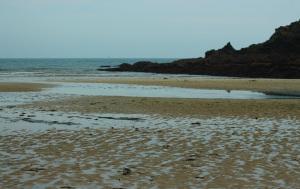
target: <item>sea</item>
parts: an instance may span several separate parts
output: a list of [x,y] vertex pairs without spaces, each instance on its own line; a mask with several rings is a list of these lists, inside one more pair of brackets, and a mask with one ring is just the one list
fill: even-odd
[[17,77],[58,77],[77,76],[96,77],[107,76],[130,75],[136,75],[140,73],[120,73],[100,71],[97,70],[98,68],[110,66],[111,67],[115,67],[123,63],[127,63],[132,64],[139,61],[151,61],[161,63],[165,63],[170,62],[176,60],[171,58],[111,58],[65,58],[55,59],[51,58],[35,59],[27,58],[17,59],[13,59],[0,59],[0,78]]

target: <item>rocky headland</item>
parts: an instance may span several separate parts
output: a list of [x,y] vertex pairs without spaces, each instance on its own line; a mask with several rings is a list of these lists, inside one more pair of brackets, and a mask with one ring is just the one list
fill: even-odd
[[144,61],[133,64],[124,63],[115,68],[97,69],[101,71],[119,71],[142,72],[164,73],[175,74],[185,74],[208,75],[220,76],[243,77],[275,78],[300,78],[300,20],[287,26],[283,26],[276,29],[274,34],[265,42],[258,44],[253,44],[248,47],[237,50],[232,46],[230,42],[222,48],[218,50],[211,50],[206,52],[204,57],[178,60],[168,63],[159,63]]

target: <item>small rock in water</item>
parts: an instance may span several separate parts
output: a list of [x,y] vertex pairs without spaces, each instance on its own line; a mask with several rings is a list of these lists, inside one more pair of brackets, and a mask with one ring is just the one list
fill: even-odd
[[186,159],[184,160],[187,161],[195,161],[196,159],[196,157],[192,156],[191,156]]
[[199,179],[205,179],[207,177],[203,176],[197,176],[194,178]]
[[199,122],[196,122],[192,123],[192,125],[201,125],[201,123]]
[[196,154],[190,154],[188,158],[185,159],[185,161],[195,161],[197,156]]
[[32,122],[32,119],[30,118],[24,118],[22,119],[23,121]]
[[68,186],[63,186],[59,188],[66,189],[72,189],[74,187]]
[[12,105],[10,106],[5,107],[9,109],[15,108],[17,107]]
[[123,175],[127,175],[131,174],[132,171],[128,168],[123,168]]
[[24,169],[24,171],[29,172],[37,172],[45,170],[44,168],[30,168],[28,169]]

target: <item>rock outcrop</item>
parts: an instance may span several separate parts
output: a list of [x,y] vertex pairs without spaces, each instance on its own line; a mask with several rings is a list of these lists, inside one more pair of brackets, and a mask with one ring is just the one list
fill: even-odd
[[138,62],[132,65],[130,64],[121,64],[118,68],[104,69],[110,71],[124,71],[161,73],[180,74],[196,74],[222,76],[245,77],[278,78],[300,78],[300,20],[287,26],[279,27],[270,38],[270,39],[263,43],[251,45],[249,47],[238,50],[234,49],[230,43],[226,44],[222,49],[206,51],[204,58],[197,58],[177,60],[173,62],[169,63]]

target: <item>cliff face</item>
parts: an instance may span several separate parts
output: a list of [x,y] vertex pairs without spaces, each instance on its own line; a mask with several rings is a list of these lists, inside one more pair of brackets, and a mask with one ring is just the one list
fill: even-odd
[[198,74],[224,76],[247,77],[278,78],[300,78],[300,20],[287,26],[279,27],[271,37],[266,42],[249,46],[240,50],[235,50],[233,46],[229,43],[225,45],[222,49],[206,51],[204,58],[186,59],[179,60],[169,63],[162,64],[149,62],[139,62],[132,65],[128,64],[122,64],[117,68],[107,69],[110,71],[123,71],[146,72],[162,73],[181,74]]

